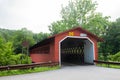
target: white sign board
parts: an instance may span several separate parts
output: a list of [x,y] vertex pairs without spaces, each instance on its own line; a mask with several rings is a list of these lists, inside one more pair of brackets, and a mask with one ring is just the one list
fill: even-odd
[[80,36],[82,37],[86,37],[88,35],[84,33],[81,33]]

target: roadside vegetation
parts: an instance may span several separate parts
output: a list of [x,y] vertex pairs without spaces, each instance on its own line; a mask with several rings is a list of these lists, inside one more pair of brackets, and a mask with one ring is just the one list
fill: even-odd
[[[108,62],[120,62],[120,52],[117,53],[113,55],[108,55],[106,59],[107,59]],[[97,66],[107,67],[111,68],[115,68],[120,69],[120,65],[115,65],[109,64],[110,65],[106,64],[102,63],[104,64],[100,63],[100,65],[98,62]],[[101,55],[99,58],[101,59],[99,60],[104,60],[104,56]]]
[[[113,54],[109,54],[107,57],[106,55],[106,61],[111,61],[116,62],[120,62],[120,52],[116,52],[118,53],[111,55]],[[99,60],[104,60],[104,56],[103,55],[99,55]]]
[[110,68],[120,69],[120,65],[116,65],[108,64],[110,65],[106,64],[97,64],[97,66]]
[[0,71],[0,76],[4,76],[17,75],[31,73],[40,72],[54,70],[59,69],[59,66],[55,66],[53,67],[36,67],[33,69],[25,69],[21,70],[23,69],[19,70],[12,70]]

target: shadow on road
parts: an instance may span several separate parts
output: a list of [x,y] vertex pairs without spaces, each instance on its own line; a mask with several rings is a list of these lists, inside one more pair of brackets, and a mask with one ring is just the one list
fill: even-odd
[[66,67],[70,66],[68,67],[80,66],[88,66],[93,65],[95,64],[90,64],[86,63],[82,64],[76,63],[62,63],[62,66],[60,67]]

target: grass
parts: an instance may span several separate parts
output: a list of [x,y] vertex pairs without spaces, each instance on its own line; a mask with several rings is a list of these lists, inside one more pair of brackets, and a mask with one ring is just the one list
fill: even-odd
[[53,67],[37,67],[33,69],[29,69],[19,70],[12,70],[0,71],[0,76],[5,76],[16,75],[30,73],[41,72],[46,71],[59,69],[59,66],[55,66]]
[[113,65],[109,64],[111,65],[103,64],[97,64],[97,66],[108,67],[109,68],[113,68],[120,69],[120,65]]

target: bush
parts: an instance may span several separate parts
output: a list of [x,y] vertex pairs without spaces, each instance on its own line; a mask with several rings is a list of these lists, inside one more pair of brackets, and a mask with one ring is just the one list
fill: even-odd
[[104,60],[104,57],[101,52],[98,57],[98,60]]
[[27,64],[31,63],[31,61],[30,57],[24,54],[15,54],[14,52],[13,43],[11,42],[5,42],[0,36],[0,66],[12,65],[21,64]]
[[11,61],[11,65],[14,64],[28,64],[32,63],[31,58],[28,56],[24,54],[16,54],[18,55],[14,55],[10,56],[12,57]]
[[98,60],[101,60],[108,61],[109,57],[108,58],[109,53],[99,53]]
[[112,56],[112,60],[115,61],[120,62],[120,50],[119,52]]
[[31,58],[28,56],[24,54],[19,54],[19,58],[21,62],[21,64],[28,64],[32,63]]

